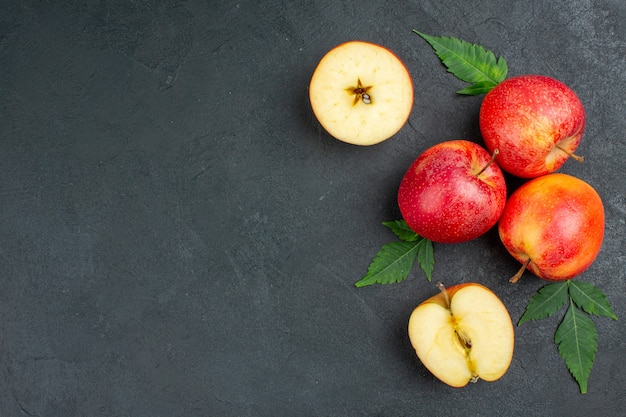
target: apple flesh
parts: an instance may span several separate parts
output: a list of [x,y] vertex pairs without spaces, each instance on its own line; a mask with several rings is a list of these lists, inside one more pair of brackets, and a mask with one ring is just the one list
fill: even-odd
[[415,233],[434,242],[445,243],[457,243],[471,240],[485,233],[496,224],[504,208],[506,200],[506,184],[502,171],[487,151],[476,143],[464,140],[451,140],[435,145],[423,152],[413,163],[403,177],[398,192],[398,202],[402,217]]
[[484,98],[480,108],[479,119],[480,130],[487,149],[491,151],[499,149],[497,161],[503,170],[513,175],[524,178],[532,178],[554,172],[562,166],[570,156],[582,161],[582,159],[574,154],[582,138],[586,119],[583,104],[574,91],[560,81],[542,75],[524,75],[507,79],[492,89]]
[[572,278],[580,274],[592,264],[601,249],[604,233],[605,218],[602,200],[593,187],[581,179],[563,173],[554,173],[533,179],[525,183],[510,196],[498,225],[500,239],[510,254],[523,265],[510,282],[517,282],[526,268],[540,278],[552,281],[558,281]]
[[386,48],[372,43],[360,41],[350,41],[335,47],[324,56],[316,67],[309,85],[309,98],[314,113],[317,119],[327,132],[338,140],[357,145],[371,145],[384,141],[398,132],[407,121],[413,106],[413,84],[407,68],[395,54]]
[[510,316],[505,306],[495,293],[483,285],[475,283],[464,283],[446,289],[440,284],[441,292],[420,304],[411,314],[408,326],[409,339],[419,359],[430,372],[441,381],[453,387],[462,387],[479,379],[494,381],[502,377],[508,369],[512,360],[514,348],[514,330]]

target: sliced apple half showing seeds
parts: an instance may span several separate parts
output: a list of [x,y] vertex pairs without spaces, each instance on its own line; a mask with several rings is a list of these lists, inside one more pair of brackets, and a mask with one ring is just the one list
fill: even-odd
[[407,121],[413,106],[413,84],[407,68],[395,54],[386,48],[372,43],[360,41],[351,41],[336,46],[323,57],[315,69],[309,87],[309,96],[312,109],[318,121],[329,134],[339,140],[356,145],[371,145],[384,141],[397,133]]
[[433,375],[443,382],[453,387],[462,387],[477,380],[494,381],[502,377],[508,369],[512,360],[514,345],[514,328],[509,314],[503,303],[491,290],[480,284],[474,283],[464,283],[446,289],[440,284],[441,292],[420,304],[412,313],[409,320],[408,331],[411,343],[422,363]]

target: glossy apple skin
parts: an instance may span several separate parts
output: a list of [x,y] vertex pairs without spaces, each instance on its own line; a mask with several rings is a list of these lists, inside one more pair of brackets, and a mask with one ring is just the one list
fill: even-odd
[[500,239],[510,254],[523,264],[530,260],[527,269],[537,276],[546,280],[559,281],[572,278],[583,272],[593,263],[601,248],[604,234],[605,218],[602,200],[594,188],[582,180],[566,174],[554,173],[533,179],[524,184],[510,196],[498,225]]
[[500,151],[497,160],[501,168],[512,175],[524,178],[532,178],[551,173],[560,168],[577,148],[583,136],[586,118],[583,104],[574,91],[560,81],[541,75],[524,75],[507,79],[492,89],[484,98],[480,108],[479,119],[480,130],[487,149],[492,152],[496,148]]
[[480,176],[475,175],[490,162],[491,156],[486,150],[477,144],[466,140],[453,140],[440,143],[426,150],[414,161],[403,177],[398,192],[398,203],[403,218],[411,229],[418,234],[434,242],[445,243],[456,243],[468,241],[481,236],[496,224],[504,208],[506,200],[506,186],[503,173],[496,163],[490,164]]

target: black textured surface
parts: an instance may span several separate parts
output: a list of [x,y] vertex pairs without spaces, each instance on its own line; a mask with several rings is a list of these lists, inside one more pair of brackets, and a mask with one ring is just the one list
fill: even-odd
[[[5,416],[430,416],[618,416],[626,409],[624,354],[626,350],[625,191],[626,4],[622,0],[522,1],[262,1],[165,1],[64,2],[4,1],[0,13],[0,415]],[[380,245],[396,239],[380,222],[397,219],[396,190],[405,169],[423,149],[443,140],[462,138],[480,141],[477,118],[481,98],[454,95],[464,85],[445,71],[429,46],[410,30],[415,28],[428,34],[454,36],[484,45],[507,58],[510,74],[539,73],[556,77],[573,88],[586,106],[589,123],[579,151],[586,163],[568,162],[562,170],[590,182],[603,198],[607,215],[605,242],[597,261],[580,277],[604,290],[620,321],[598,318],[599,348],[586,395],[582,396],[551,341],[559,316],[516,327],[516,352],[509,372],[496,383],[479,382],[460,390],[449,388],[432,377],[415,357],[405,331],[411,309],[437,291],[417,270],[402,284],[354,289]],[[316,63],[329,48],[354,38],[389,46],[407,65],[415,82],[415,105],[409,122],[395,138],[365,149],[336,142],[320,129],[310,110],[306,87]],[[518,268],[492,232],[475,241],[458,245],[436,245],[434,279],[450,284],[476,280],[494,289],[518,321],[530,296],[545,283],[527,274],[517,286],[505,281]]]

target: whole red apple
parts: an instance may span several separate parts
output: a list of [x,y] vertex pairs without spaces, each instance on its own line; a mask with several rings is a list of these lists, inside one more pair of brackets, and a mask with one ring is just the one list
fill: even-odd
[[471,240],[478,237],[486,232],[497,223],[506,202],[506,185],[502,171],[488,152],[476,143],[464,140],[453,140],[440,143],[424,151],[412,164],[401,181],[398,193],[398,202],[401,213],[408,226],[417,234],[434,242],[445,243],[457,243]]
[[550,77],[539,75],[524,75],[507,79],[492,89],[484,98],[480,108],[479,119],[480,130],[487,149],[492,152],[498,148],[497,162],[503,170],[521,178],[532,178],[554,172],[561,167],[570,156],[579,160],[583,159],[574,154],[582,138],[586,120],[584,107],[576,93],[563,83]]
[[524,184],[509,197],[498,225],[499,235],[508,252],[524,265],[510,282],[517,282],[526,268],[537,276],[546,280],[557,281],[573,278],[588,268],[596,258],[600,250],[604,233],[604,210],[602,200],[592,186],[582,180],[566,174],[554,173],[533,179]]

